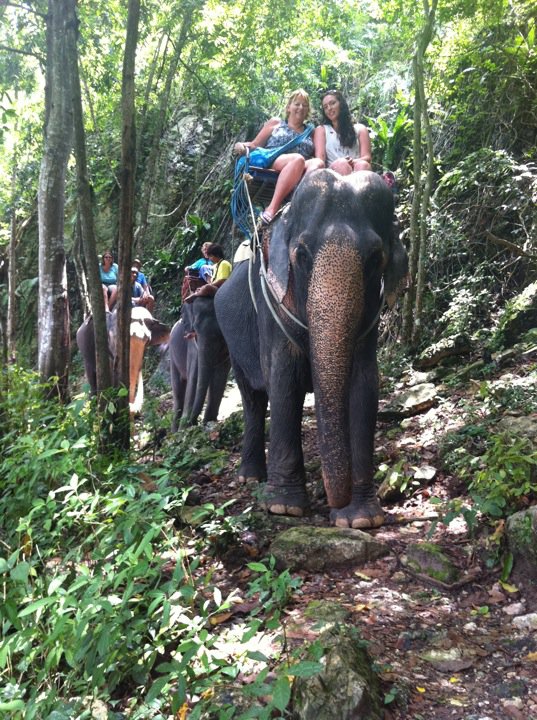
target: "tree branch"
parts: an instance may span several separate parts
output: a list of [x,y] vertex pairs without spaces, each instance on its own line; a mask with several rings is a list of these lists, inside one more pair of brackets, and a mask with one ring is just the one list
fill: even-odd
[[37,53],[27,51],[20,49],[2,45],[0,45],[0,50],[13,53],[16,53],[32,57],[34,57],[38,60],[41,65],[45,65],[45,57]]
[[16,3],[8,2],[3,2],[3,7],[11,7],[15,8],[20,9],[33,14],[41,19],[46,20],[47,15],[40,12],[28,5]]
[[509,241],[499,237],[490,232],[491,231],[485,230],[485,235],[489,240],[496,244],[507,248],[515,254],[519,256],[523,256],[529,258],[533,260],[537,260],[537,256],[528,253],[515,244]]

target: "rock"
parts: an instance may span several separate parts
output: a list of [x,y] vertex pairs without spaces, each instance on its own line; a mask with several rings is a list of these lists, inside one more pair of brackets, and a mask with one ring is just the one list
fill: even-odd
[[343,623],[350,619],[351,612],[336,602],[325,600],[318,601],[314,600],[308,604],[304,612],[304,616],[308,619],[316,621],[312,630],[319,631],[328,630],[338,623]]
[[510,616],[520,615],[525,610],[525,606],[523,602],[515,602],[517,603],[512,603],[504,607],[503,610],[504,613]]
[[343,528],[323,528],[308,526],[292,527],[278,535],[271,544],[270,551],[275,557],[278,569],[288,568],[292,570],[307,570],[311,572],[318,572],[338,566],[363,565],[368,562],[387,555],[390,551],[387,545],[377,541],[366,533],[359,530]]
[[514,618],[512,622],[515,627],[520,630],[529,631],[537,631],[537,613],[531,613],[526,615],[520,615]]
[[409,545],[407,549],[406,558],[407,565],[420,574],[428,576],[449,585],[458,579],[459,575],[458,571],[451,561],[441,550],[436,544],[428,542],[422,542]]
[[513,555],[514,559],[516,572],[522,574],[531,581],[537,581],[537,505],[516,513],[508,518],[506,526],[506,532],[509,548]]
[[537,281],[528,286],[518,295],[513,298],[507,303],[499,320],[498,329],[495,334],[496,340],[506,346],[510,346],[517,342],[520,337],[527,331],[537,326]]
[[418,468],[414,474],[414,478],[417,480],[424,480],[428,482],[434,479],[437,473],[437,469],[435,467],[428,465],[423,465]]
[[308,678],[297,678],[293,687],[294,711],[298,720],[378,720],[382,717],[380,684],[372,666],[372,661],[355,628],[348,625],[341,625],[320,635],[318,642],[325,649],[325,653],[321,659],[324,669],[318,674]]
[[526,416],[504,416],[498,423],[498,427],[502,430],[507,431],[513,435],[520,437],[525,437],[529,439],[536,448],[537,446],[537,416],[531,415]]
[[441,672],[451,673],[460,671],[471,667],[475,661],[475,654],[466,649],[456,648],[451,648],[447,649],[434,649],[421,654],[421,657],[432,665],[436,669]]
[[414,364],[416,368],[421,370],[432,367],[439,364],[443,360],[447,358],[464,354],[468,354],[472,349],[470,341],[464,334],[451,337],[445,338],[423,351],[418,359]]
[[378,419],[395,420],[413,416],[426,411],[436,404],[438,397],[436,386],[431,383],[423,383],[414,386],[400,393],[392,398],[390,404],[379,410]]

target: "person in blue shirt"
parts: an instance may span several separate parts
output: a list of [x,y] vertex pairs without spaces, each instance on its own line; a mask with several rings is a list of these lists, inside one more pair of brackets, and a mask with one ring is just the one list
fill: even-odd
[[107,250],[103,253],[100,267],[100,275],[103,291],[105,307],[105,311],[110,311],[113,307],[117,299],[118,266],[113,260],[113,256],[111,251]]
[[212,243],[208,242],[204,242],[201,247],[202,257],[193,263],[185,268],[187,274],[198,276],[206,282],[209,282],[211,278],[211,269],[213,265],[213,261],[208,256],[207,252]]
[[144,306],[152,313],[155,305],[155,300],[145,274],[141,270],[141,261],[137,257],[133,262],[133,268],[136,268],[137,272],[136,282],[140,284],[143,290],[142,301],[137,304]]
[[140,306],[144,306],[143,300],[144,294],[143,288],[141,284],[137,281],[138,269],[135,265],[131,269],[131,302],[133,307]]

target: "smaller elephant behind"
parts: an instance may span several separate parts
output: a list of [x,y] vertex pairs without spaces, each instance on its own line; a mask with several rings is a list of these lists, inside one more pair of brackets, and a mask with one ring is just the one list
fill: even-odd
[[[167,342],[170,335],[170,328],[154,318],[146,308],[136,307],[131,310],[130,337],[130,371],[129,400],[131,412],[140,412],[143,401],[143,385],[142,368],[146,345],[159,345]],[[95,343],[93,322],[93,318],[90,314],[77,330],[76,337],[77,344],[83,359],[86,377],[93,395],[97,392]],[[117,312],[106,313],[110,359],[111,363],[115,361],[117,323]]]
[[170,368],[173,402],[172,432],[176,432],[180,420],[185,424],[195,424],[206,402],[203,423],[216,420],[226,385],[231,365],[227,346],[217,321],[214,309],[214,297],[204,295],[192,297],[182,306],[182,318],[172,327],[169,346]]

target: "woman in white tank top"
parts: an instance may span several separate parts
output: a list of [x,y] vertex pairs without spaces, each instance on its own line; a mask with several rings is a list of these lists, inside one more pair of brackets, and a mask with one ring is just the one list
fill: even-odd
[[327,165],[341,175],[346,175],[361,170],[371,170],[371,145],[367,127],[359,123],[353,124],[347,102],[341,93],[335,90],[329,90],[322,96],[322,110],[325,133],[325,150]]

